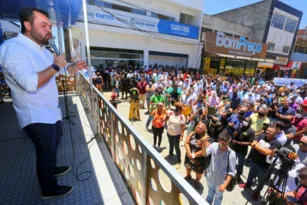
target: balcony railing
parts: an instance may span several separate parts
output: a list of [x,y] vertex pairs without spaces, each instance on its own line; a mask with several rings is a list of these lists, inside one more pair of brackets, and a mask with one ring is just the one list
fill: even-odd
[[89,108],[92,112],[95,123],[97,132],[107,145],[114,162],[120,170],[130,189],[137,204],[143,205],[148,204],[152,205],[165,204],[207,204],[203,198],[199,194],[154,148],[141,136],[128,121],[122,117],[119,113],[94,86],[92,94],[90,90],[90,83],[81,72],[77,77],[77,90],[84,100]]

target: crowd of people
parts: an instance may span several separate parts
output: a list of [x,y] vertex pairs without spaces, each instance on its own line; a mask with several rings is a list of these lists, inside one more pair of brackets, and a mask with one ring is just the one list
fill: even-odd
[[[172,158],[175,149],[177,162],[175,166],[178,170],[182,163],[180,144],[185,147],[184,165],[186,169],[186,180],[190,180],[192,171],[196,173],[196,179],[195,188],[199,188],[200,180],[205,173],[209,190],[206,200],[211,204],[221,204],[224,191],[233,177],[240,188],[252,190],[256,181],[257,183],[252,196],[253,200],[257,200],[264,186],[269,179],[264,177],[269,170],[270,164],[266,158],[273,158],[276,151],[283,147],[298,155],[291,170],[295,169],[293,179],[298,177],[298,169],[307,166],[307,83],[297,88],[293,82],[289,85],[280,87],[274,85],[273,81],[266,81],[260,78],[247,76],[217,75],[204,75],[198,72],[188,72],[177,70],[122,71],[113,69],[110,74],[114,80],[112,84],[119,100],[122,91],[121,99],[126,99],[129,94],[129,89],[133,87],[137,88],[139,93],[139,102],[140,108],[147,109],[148,118],[146,122],[146,128],[153,133],[154,147],[160,151],[165,129],[169,144],[169,155],[165,158]],[[250,167],[246,182],[241,178],[245,164]],[[299,183],[287,186],[286,192],[295,192]],[[307,196],[307,190],[298,199],[302,205]],[[289,179],[289,183],[295,183]]]

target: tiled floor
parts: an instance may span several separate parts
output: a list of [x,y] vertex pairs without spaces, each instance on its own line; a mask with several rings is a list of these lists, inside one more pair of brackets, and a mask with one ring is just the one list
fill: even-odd
[[[78,181],[72,172],[58,178],[58,183],[65,185],[72,185],[74,189],[73,193],[66,197],[54,200],[42,200],[40,197],[40,192],[35,169],[35,151],[34,146],[30,140],[19,127],[15,115],[13,108],[11,103],[0,104],[0,205],[16,205],[47,204],[54,205],[58,204],[85,205],[99,205],[108,204],[112,205],[123,204],[135,204],[127,188],[121,179],[121,176],[113,163],[108,151],[103,142],[94,140],[90,141],[93,135],[88,119],[79,97],[75,96],[70,96],[68,101],[70,111],[77,115],[71,119],[77,124],[72,127],[72,138],[74,143],[75,159],[73,163],[73,148],[70,134],[68,120],[64,121],[63,135],[58,150],[58,165],[68,165],[72,166],[75,174],[77,167],[84,159],[89,158],[79,167],[77,175],[83,172],[87,172],[80,176],[81,179],[87,178],[90,173],[85,171],[90,171],[92,174],[91,178],[85,181]],[[61,106],[64,107],[63,98],[60,98]]]

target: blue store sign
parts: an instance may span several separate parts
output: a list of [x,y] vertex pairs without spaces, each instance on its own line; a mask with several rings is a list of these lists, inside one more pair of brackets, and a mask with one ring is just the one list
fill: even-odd
[[[111,13],[108,13],[104,10],[98,6],[92,5],[87,5],[88,11],[88,22],[98,24],[108,25],[127,28],[134,29],[139,29],[144,31],[154,32],[169,35],[176,36],[185,38],[198,39],[199,27],[166,20],[162,20],[155,18],[135,14],[131,14],[127,15],[127,13],[122,11],[114,10],[109,9]],[[83,12],[81,12],[78,18],[79,21],[84,21]]]
[[175,22],[166,20],[160,20],[157,26],[158,28],[158,32],[162,34],[173,35],[181,37],[196,39],[198,39],[199,29],[198,27],[180,23]]

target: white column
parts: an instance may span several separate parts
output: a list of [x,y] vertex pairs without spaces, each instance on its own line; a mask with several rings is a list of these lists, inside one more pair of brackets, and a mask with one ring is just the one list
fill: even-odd
[[146,65],[148,69],[149,64],[148,66],[149,60],[149,51],[150,50],[146,49],[144,51],[144,67]]
[[58,46],[60,54],[63,54],[64,53],[64,49],[62,48],[64,48],[63,33],[63,29],[62,25],[58,22],[57,24],[57,28],[58,44],[60,46]]

